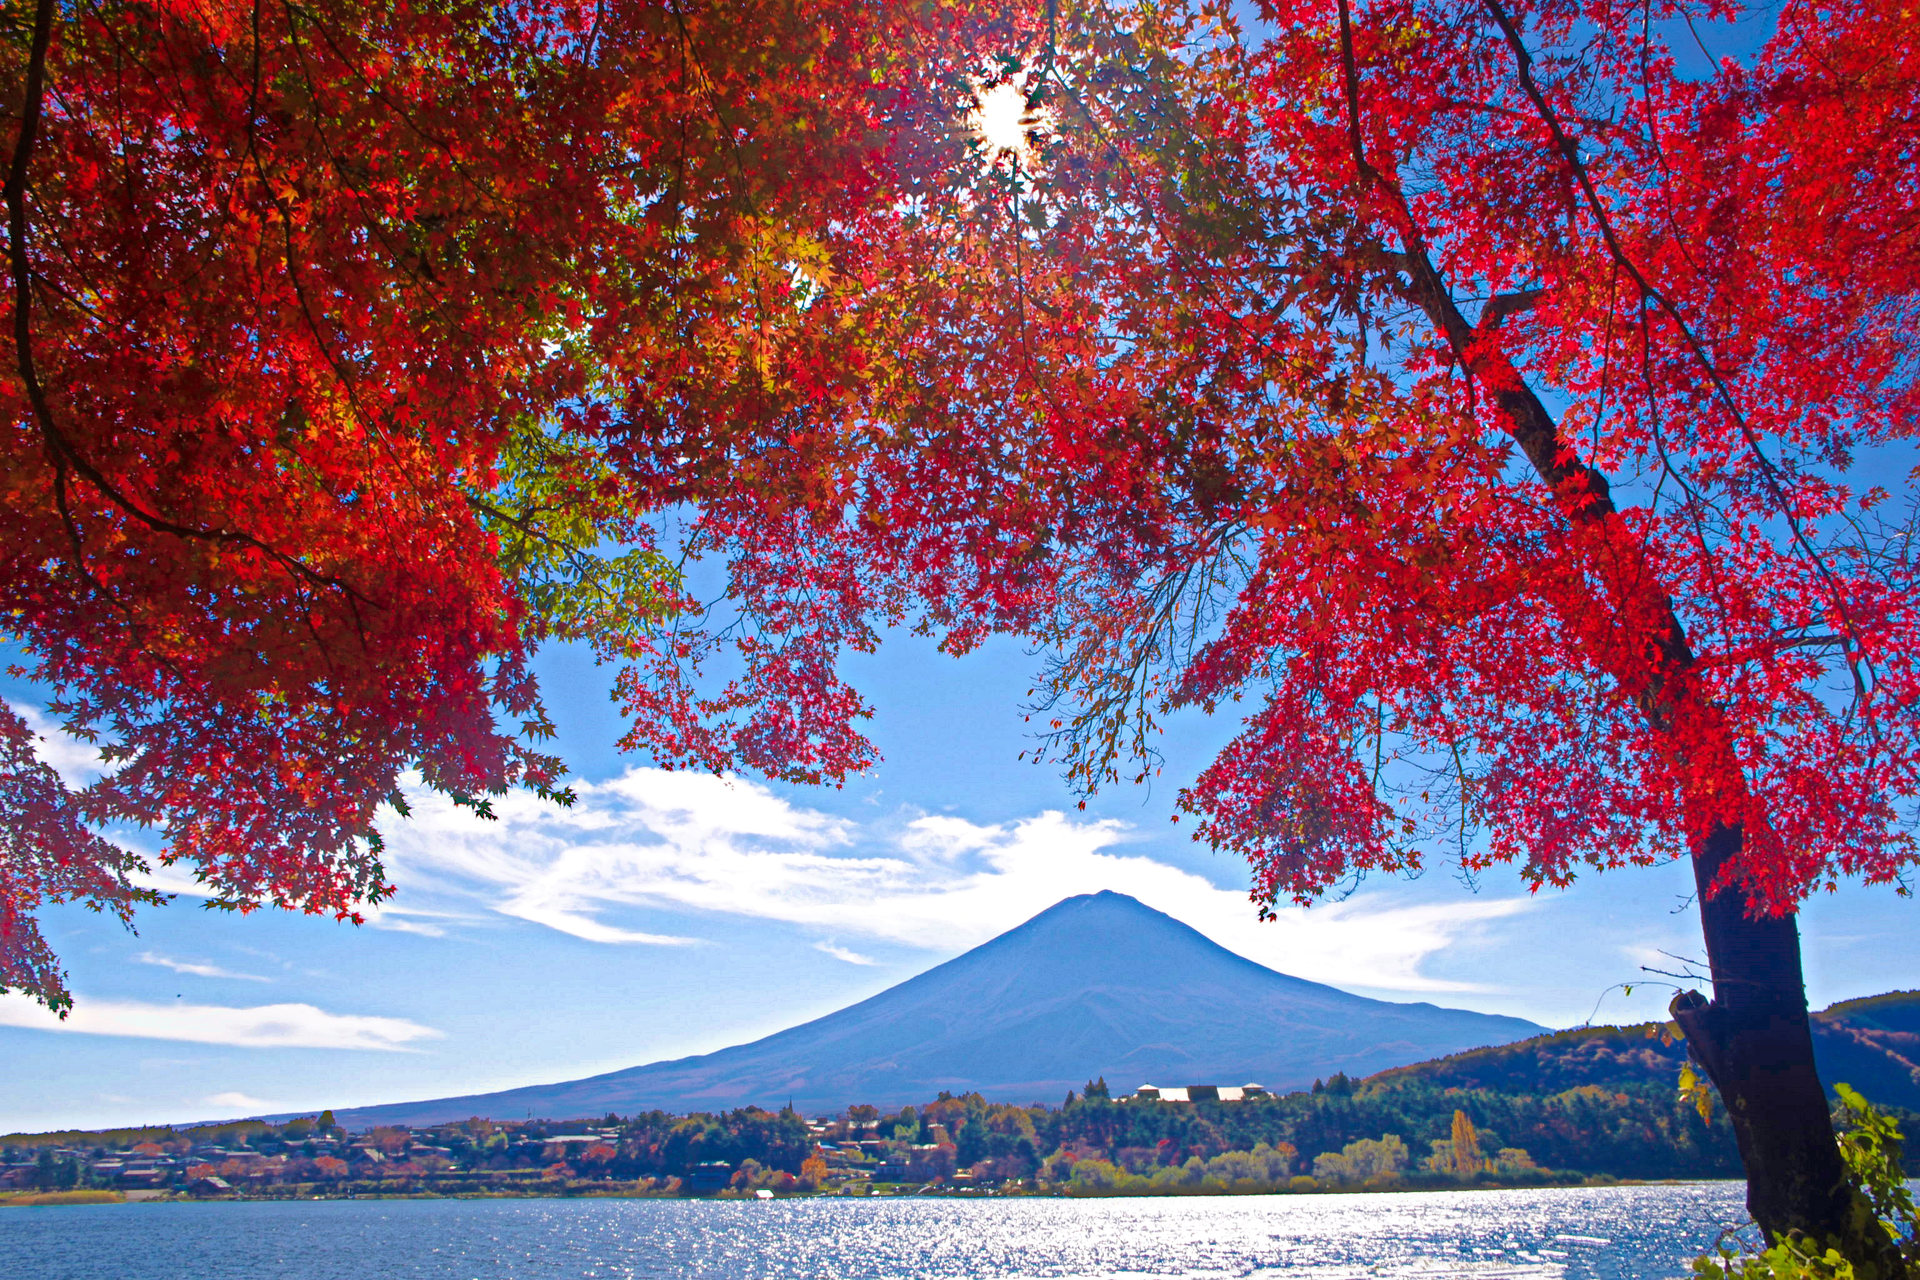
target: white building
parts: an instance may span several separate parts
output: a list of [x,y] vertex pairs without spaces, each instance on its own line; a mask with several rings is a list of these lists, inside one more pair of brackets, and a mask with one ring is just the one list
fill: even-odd
[[1126,1101],[1193,1102],[1206,1101],[1239,1102],[1268,1096],[1268,1089],[1256,1083],[1248,1083],[1240,1086],[1201,1084],[1173,1087],[1164,1087],[1147,1084],[1140,1085]]

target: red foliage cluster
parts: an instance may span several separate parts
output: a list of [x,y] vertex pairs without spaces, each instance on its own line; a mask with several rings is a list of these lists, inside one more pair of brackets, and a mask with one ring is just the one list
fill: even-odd
[[[1247,856],[1262,905],[1446,854],[1470,869],[1516,861],[1531,884],[1692,853],[1718,995],[1673,1010],[1736,1117],[1764,1229],[1842,1235],[1862,1265],[1889,1249],[1848,1202],[1807,1033],[1793,906],[1843,876],[1896,884],[1916,860],[1911,808],[1920,790],[1920,524],[1907,465],[1920,415],[1920,45],[1895,0],[1783,6],[1764,41],[1718,61],[1689,51],[1751,13],[1729,0],[1338,0],[1046,5],[1012,18],[957,0],[885,6],[356,0],[307,8],[40,0],[0,46],[14,128],[5,169],[7,260],[0,617],[55,714],[115,767],[77,792],[37,761],[19,715],[0,719],[0,985],[67,1000],[33,913],[46,900],[131,911],[141,860],[95,832],[151,824],[228,906],[276,903],[343,915],[386,892],[374,815],[409,770],[466,803],[518,782],[564,799],[527,658],[542,638],[584,639],[615,664],[632,746],[665,762],[829,781],[874,759],[838,658],[911,621],[961,652],[1000,629],[1051,647],[1040,718],[1070,777],[1085,788],[1151,769],[1158,717],[1252,700],[1236,740],[1181,793],[1202,838]],[[1001,81],[1028,95],[1028,145],[1004,150],[966,129],[965,110]],[[698,609],[681,564],[719,561],[726,611]]]
[[1251,859],[1260,901],[1310,897],[1350,875],[1416,866],[1444,850],[1471,869],[1514,860],[1532,884],[1563,884],[1578,866],[1657,862],[1736,834],[1707,879],[1776,914],[1841,876],[1896,882],[1915,857],[1908,810],[1920,786],[1920,615],[1907,449],[1917,426],[1913,333],[1920,318],[1920,197],[1910,157],[1920,130],[1920,60],[1893,5],[1790,8],[1762,48],[1684,73],[1667,40],[1679,8],[1493,0],[1314,0],[1264,6],[1256,24],[1224,5],[1089,13],[1029,50],[1036,154],[951,173],[905,217],[877,216],[868,267],[883,285],[814,310],[901,326],[897,364],[863,391],[863,452],[781,570],[819,599],[909,591],[962,649],[989,628],[1019,629],[1056,647],[1041,716],[1071,777],[1089,787],[1150,766],[1157,716],[1254,700],[1241,734],[1182,796],[1205,838]]
[[281,905],[345,916],[386,892],[375,812],[401,799],[405,771],[470,804],[515,783],[564,798],[528,656],[543,638],[585,638],[620,665],[638,741],[820,777],[864,758],[835,731],[859,706],[825,671],[820,640],[754,641],[744,686],[701,707],[742,723],[715,730],[672,674],[680,645],[662,626],[689,601],[650,517],[780,460],[789,418],[817,396],[800,371],[856,368],[838,352],[858,336],[806,324],[805,299],[831,271],[830,241],[876,201],[896,69],[949,20],[936,8],[900,14],[812,3],[695,8],[646,0],[520,6],[379,0],[296,7],[141,0],[109,9],[42,0],[17,13],[0,53],[7,90],[5,355],[0,618],[65,729],[104,749],[106,775],[73,788],[36,762],[24,722],[0,712],[0,983],[64,1005],[63,981],[32,920],[44,900],[130,910],[142,859],[91,834],[157,825],[162,862],[185,861],[225,906]]

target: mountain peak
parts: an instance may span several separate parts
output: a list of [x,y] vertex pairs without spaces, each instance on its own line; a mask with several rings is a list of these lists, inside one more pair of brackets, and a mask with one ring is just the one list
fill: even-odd
[[339,1111],[343,1123],[427,1123],[451,1117],[540,1115],[557,1119],[615,1112],[716,1110],[747,1105],[774,1106],[790,1098],[804,1111],[833,1112],[858,1101],[890,1106],[926,1100],[943,1090],[1020,1103],[1054,1099],[1100,1075],[1122,1090],[1139,1081],[1218,1083],[1258,1079],[1282,1091],[1340,1071],[1357,1076],[1470,1048],[1512,1041],[1543,1030],[1521,1019],[1375,1000],[1282,974],[1228,950],[1182,922],[1126,894],[1108,890],[1069,897],[978,947],[847,1008],[749,1044],[573,1081],[494,1094]]
[[1116,924],[1124,921],[1137,923],[1156,922],[1182,929],[1188,928],[1172,917],[1129,895],[1111,889],[1065,897],[992,941],[1020,936],[1030,930],[1043,929],[1066,922],[1100,920]]
[[1031,924],[1059,915],[1091,910],[1103,910],[1123,913],[1133,911],[1161,914],[1130,895],[1112,890],[1101,890],[1093,892],[1073,895],[1063,899],[1033,916],[1026,923]]
[[1110,889],[1102,889],[1094,892],[1072,896],[1063,900],[1047,910],[1056,910],[1069,904],[1082,902],[1104,907],[1145,912],[1157,915],[1165,915],[1131,895]]
[[1163,986],[1167,976],[1202,968],[1215,972],[1214,981],[1235,982],[1274,980],[1346,1000],[1360,999],[1334,989],[1284,975],[1227,949],[1189,925],[1129,895],[1110,890],[1068,897],[1006,932],[903,986],[955,968],[966,969],[995,963],[1015,963],[1024,971],[1066,975],[1091,987],[1128,986],[1142,991]]

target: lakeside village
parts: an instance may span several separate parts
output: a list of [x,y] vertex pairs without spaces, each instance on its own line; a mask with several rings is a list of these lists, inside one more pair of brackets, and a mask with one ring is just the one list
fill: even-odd
[[[751,1107],[719,1114],[614,1116],[587,1123],[469,1121],[423,1127],[384,1126],[349,1134],[326,1113],[277,1125],[255,1120],[205,1126],[0,1137],[0,1205],[131,1200],[385,1196],[639,1196],[1228,1194],[1601,1183],[1640,1178],[1728,1176],[1735,1172],[1731,1138],[1685,1106],[1586,1087],[1542,1100],[1532,1117],[1478,1091],[1451,1089],[1414,1096],[1337,1076],[1283,1097],[1254,1086],[1143,1087],[1118,1100],[1097,1080],[1056,1108],[989,1103],[976,1093],[885,1113],[870,1105],[815,1119]],[[1495,1121],[1563,1156],[1558,1168],[1539,1162]]]

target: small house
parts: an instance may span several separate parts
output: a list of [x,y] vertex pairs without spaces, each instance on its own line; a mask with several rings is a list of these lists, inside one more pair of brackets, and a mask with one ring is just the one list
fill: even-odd
[[730,1163],[719,1161],[698,1163],[692,1167],[688,1185],[694,1194],[713,1193],[726,1189],[730,1184],[734,1170]]

